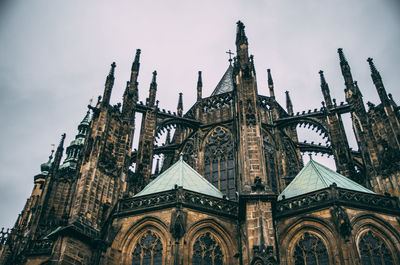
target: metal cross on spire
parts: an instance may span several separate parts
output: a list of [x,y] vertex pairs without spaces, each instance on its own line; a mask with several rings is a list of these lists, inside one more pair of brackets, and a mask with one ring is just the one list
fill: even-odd
[[231,65],[232,60],[231,56],[235,53],[232,53],[230,49],[225,53],[229,54],[229,61]]

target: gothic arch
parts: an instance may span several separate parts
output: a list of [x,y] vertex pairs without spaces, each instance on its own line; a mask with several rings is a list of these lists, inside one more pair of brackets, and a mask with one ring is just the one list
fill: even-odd
[[329,264],[339,264],[338,261],[343,261],[339,251],[339,245],[338,238],[335,234],[334,229],[330,224],[323,220],[319,218],[315,217],[304,217],[295,220],[283,229],[280,237],[281,239],[279,243],[280,254],[281,260],[281,264],[294,264],[294,259],[293,257],[296,245],[304,234],[307,233],[311,234],[321,240],[326,248],[329,259]]
[[388,248],[392,255],[394,264],[400,265],[400,236],[399,231],[394,228],[388,223],[380,218],[370,214],[363,214],[352,218],[351,222],[353,229],[353,235],[354,237],[353,246],[358,257],[361,260],[360,248],[359,247],[361,237],[370,231],[377,237],[384,242],[387,248]]
[[163,264],[166,264],[168,251],[170,249],[169,238],[169,234],[167,225],[159,219],[154,217],[144,217],[138,221],[126,230],[121,229],[115,239],[112,248],[117,249],[121,252],[121,264],[132,265],[132,254],[135,248],[137,243],[147,231],[150,231],[156,235],[160,239],[162,246],[162,250]]
[[232,236],[223,226],[213,219],[205,219],[195,223],[189,228],[185,239],[187,243],[184,249],[184,258],[185,256],[184,264],[192,264],[193,247],[197,239],[202,235],[208,233],[212,235],[214,239],[218,242],[224,255],[223,260],[223,265],[233,264],[233,257],[237,251],[237,246],[233,243]]

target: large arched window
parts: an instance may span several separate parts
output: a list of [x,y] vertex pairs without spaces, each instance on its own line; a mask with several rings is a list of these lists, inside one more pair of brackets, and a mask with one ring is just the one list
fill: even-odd
[[236,187],[235,189],[234,168],[233,141],[230,133],[225,129],[221,127],[217,127],[207,138],[204,152],[205,160],[205,178],[209,181],[230,199],[235,199],[235,195]]
[[142,234],[141,238],[137,241],[136,246],[132,254],[133,258],[133,262],[132,265],[162,265],[163,256],[162,252],[163,250],[163,246],[161,242],[160,237],[152,231],[149,230],[143,234]]
[[192,265],[224,265],[223,260],[224,256],[221,247],[216,239],[208,232],[207,233],[200,235],[196,240],[193,246]]
[[361,257],[361,261],[362,265],[393,265],[394,263],[392,255],[390,251],[384,242],[370,231],[364,233],[360,238],[359,245],[359,249]]
[[306,231],[295,246],[294,253],[293,257],[296,265],[329,265],[329,259],[326,247],[321,240],[321,239],[314,235],[307,232]]

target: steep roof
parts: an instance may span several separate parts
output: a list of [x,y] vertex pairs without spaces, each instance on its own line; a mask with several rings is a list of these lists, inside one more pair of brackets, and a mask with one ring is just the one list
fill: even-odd
[[289,198],[293,197],[307,193],[319,190],[329,187],[331,184],[336,183],[337,187],[348,189],[361,192],[376,194],[363,186],[336,172],[318,163],[311,158],[308,163],[297,175],[293,180],[286,188],[278,197],[278,200],[282,200],[282,197]]
[[211,96],[219,95],[220,94],[224,94],[222,93],[233,91],[233,69],[232,65],[229,65],[229,66],[225,73],[216,87],[212,93]]
[[178,161],[168,169],[151,182],[140,192],[132,197],[137,197],[156,193],[171,190],[175,188],[175,185],[180,186],[187,190],[196,192],[215,197],[222,198],[223,194],[214,186],[203,177],[191,167],[183,160],[182,154],[179,161]]

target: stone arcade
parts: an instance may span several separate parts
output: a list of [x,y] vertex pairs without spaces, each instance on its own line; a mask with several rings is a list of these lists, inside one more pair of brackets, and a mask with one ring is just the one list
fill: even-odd
[[[276,101],[271,71],[267,70],[269,97],[258,94],[253,57],[248,52],[248,43],[243,24],[238,21],[236,37],[236,55],[210,97],[202,97],[202,74],[198,74],[196,103],[184,114],[181,93],[176,113],[159,109],[157,99],[157,72],[153,73],[148,98],[143,102],[138,100],[138,80],[141,50],[137,50],[122,102],[114,106],[109,104],[114,81],[114,62],[106,79],[104,93],[95,106],[91,106],[79,126],[77,136],[66,149],[66,159],[62,162],[65,134],[57,149],[41,167],[41,173],[35,176],[33,191],[12,229],[0,232],[0,264],[87,264],[160,265],[297,264],[400,264],[400,145],[399,108],[385,89],[381,77],[372,60],[368,59],[372,78],[380,99],[378,106],[368,102],[369,110],[365,109],[361,91],[353,77],[342,49],[337,50],[345,83],[346,103],[337,104],[331,97],[324,73],[320,70],[321,88],[324,100],[321,108],[295,113],[288,92],[286,92],[286,110]],[[327,141],[326,145],[299,142],[296,129],[297,125],[306,125],[319,132]],[[315,152],[333,155],[337,168],[335,172],[312,160],[303,166],[301,152]],[[351,114],[358,150],[350,150],[341,117],[345,113]],[[131,151],[137,113],[142,115],[138,150]],[[164,132],[166,140],[161,144],[157,141]],[[162,164],[153,158],[160,155],[164,158]]]

